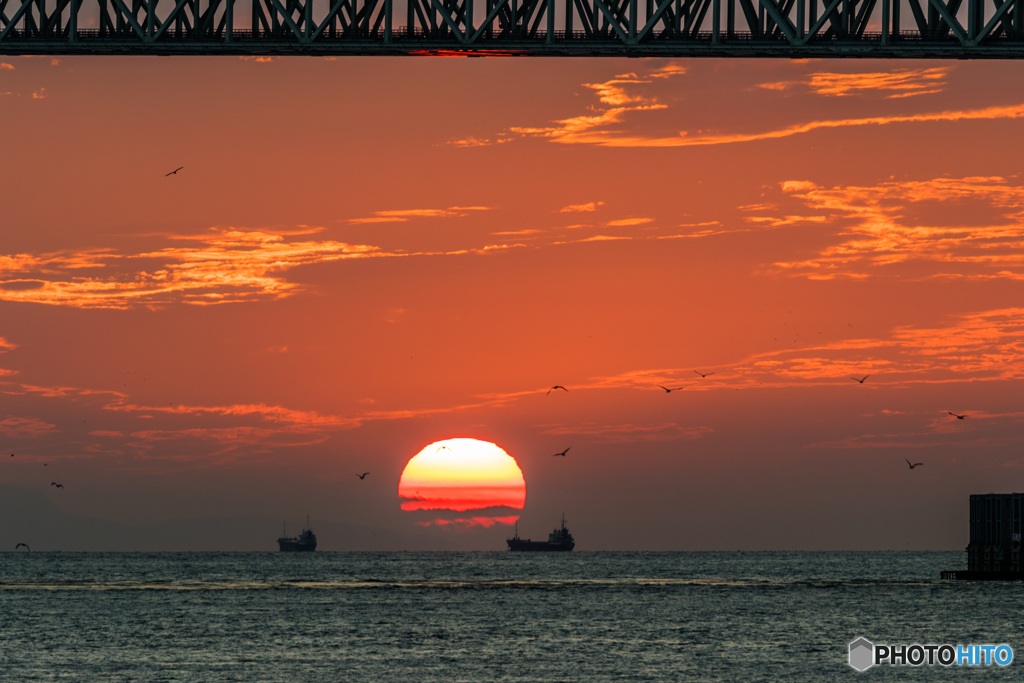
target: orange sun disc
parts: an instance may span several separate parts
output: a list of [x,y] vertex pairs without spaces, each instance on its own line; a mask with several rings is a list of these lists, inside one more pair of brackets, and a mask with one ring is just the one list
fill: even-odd
[[401,505],[402,510],[438,510],[463,511],[499,507],[523,509],[526,495],[525,481],[521,470],[513,457],[493,443],[469,438],[457,438],[435,442],[424,448],[408,462],[402,474],[399,485],[399,495],[404,501]]

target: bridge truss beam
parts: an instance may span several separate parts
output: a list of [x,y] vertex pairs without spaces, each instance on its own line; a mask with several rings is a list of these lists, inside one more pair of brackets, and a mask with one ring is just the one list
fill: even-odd
[[162,0],[0,0],[0,54],[271,55],[419,55],[442,54],[550,56],[699,57],[1024,58],[1024,0],[843,0]]

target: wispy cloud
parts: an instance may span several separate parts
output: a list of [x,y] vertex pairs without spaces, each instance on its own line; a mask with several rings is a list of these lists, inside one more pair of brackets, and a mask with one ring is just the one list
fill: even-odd
[[140,405],[119,401],[104,406],[108,410],[126,412],[162,413],[172,415],[187,415],[196,416],[211,415],[241,417],[248,416],[255,416],[270,422],[291,425],[308,429],[337,428],[351,428],[361,425],[360,418],[346,418],[321,414],[315,411],[294,410],[279,406],[263,404],[236,404],[221,406],[172,405],[166,406]]
[[593,212],[600,206],[604,205],[604,202],[586,202],[588,203],[569,205],[562,208],[559,212]]
[[[5,353],[18,347],[17,345],[10,342],[5,338],[0,337],[0,354]],[[0,376],[16,374],[15,371],[3,368],[0,368]]]
[[686,67],[673,63],[656,69],[648,75],[652,78],[669,78],[675,76],[684,75],[687,71]]
[[[301,287],[284,279],[283,272],[301,265],[357,258],[400,256],[381,252],[377,247],[330,241],[290,241],[287,234],[219,228],[207,234],[172,238],[176,241],[192,242],[194,246],[174,246],[151,252],[124,254],[108,250],[69,251],[38,255],[23,254],[0,256],[0,300],[86,308],[126,309],[134,306],[176,302],[200,305],[282,298],[301,291]],[[82,272],[92,269],[110,274],[87,275]]]
[[616,227],[640,225],[652,222],[654,219],[646,217],[634,217],[632,218],[628,218],[613,220],[606,223],[607,226],[612,227]]
[[584,86],[596,92],[600,103],[607,106],[603,109],[595,109],[594,115],[585,115],[557,121],[553,126],[536,128],[518,127],[510,128],[511,132],[521,136],[546,138],[555,142],[572,144],[593,142],[595,136],[603,139],[616,133],[602,129],[613,124],[620,123],[627,112],[648,111],[662,109],[666,109],[667,105],[659,104],[652,98],[639,94],[630,94],[627,90],[626,86],[651,82],[629,74],[630,78],[618,78],[596,84],[584,84]]
[[464,138],[451,140],[446,144],[456,147],[482,147],[496,145],[505,143],[515,139],[507,133],[499,133],[495,138],[480,138],[471,136]]
[[805,79],[759,84],[758,88],[770,90],[786,90],[801,87],[819,95],[828,96],[846,96],[868,92],[896,92],[886,96],[891,99],[941,92],[951,67],[934,67],[935,68],[893,70],[889,72],[845,73],[820,72],[811,74]]
[[13,438],[36,438],[48,435],[56,431],[56,425],[45,422],[36,418],[9,417],[0,421],[0,434]]
[[[540,138],[563,144],[583,144],[611,147],[651,147],[662,148],[719,145],[780,139],[824,129],[888,125],[902,123],[950,122],[978,120],[1016,119],[1024,117],[1024,104],[908,114],[899,114],[852,118],[814,120],[765,131],[706,133],[691,134],[681,130],[677,135],[665,137],[635,135],[616,128],[616,124],[623,124],[626,113],[650,111],[668,108],[653,97],[639,92],[637,87],[652,82],[627,73],[628,78],[616,78],[603,83],[583,85],[596,92],[601,107],[592,107],[592,114],[558,120],[545,127],[514,127],[509,130],[517,136]],[[939,67],[892,73],[847,74],[821,73],[812,75],[806,82],[787,81],[761,86],[770,89],[785,89],[797,83],[803,83],[813,91],[823,95],[843,96],[859,92],[877,91],[892,92],[891,99],[934,91],[943,84],[949,68]]]
[[1006,308],[953,316],[949,325],[931,328],[908,326],[894,328],[886,338],[856,338],[760,353],[714,369],[716,375],[705,378],[696,377],[691,368],[666,368],[632,371],[608,377],[598,377],[573,389],[598,389],[629,388],[651,390],[658,384],[674,383],[685,391],[708,391],[739,388],[844,385],[852,384],[851,376],[871,375],[870,383],[891,386],[1018,380],[1024,378],[1024,308]]
[[[520,243],[487,245],[449,251],[427,252],[382,251],[379,247],[326,240],[299,240],[299,236],[320,231],[316,229],[277,232],[216,229],[207,234],[169,237],[175,246],[142,253],[120,253],[108,248],[38,254],[0,255],[0,300],[86,308],[126,309],[139,306],[157,307],[170,303],[206,305],[280,299],[305,290],[303,286],[285,279],[288,271],[297,266],[361,258],[394,258],[416,256],[489,255],[527,246]],[[436,213],[401,211],[380,218],[387,220],[406,220],[406,216],[441,215]],[[458,216],[487,207],[453,207],[444,211]],[[180,242],[193,242],[192,246],[177,246]]]
[[540,234],[544,232],[543,230],[535,229],[523,229],[525,230],[495,232],[490,234],[498,236],[527,236]]
[[590,237],[577,240],[563,241],[554,242],[554,244],[559,245],[580,243],[610,241],[625,240],[630,240],[633,238],[626,236],[595,235]]
[[[838,277],[862,278],[886,272],[885,267],[910,261],[935,263],[937,272],[930,274],[962,278],[1024,278],[1024,187],[1011,184],[1002,177],[968,177],[964,178],[941,178],[925,181],[886,182],[876,186],[821,187],[809,181],[788,181],[781,184],[782,192],[802,201],[810,208],[829,213],[829,221],[841,227],[840,242],[824,249],[808,260],[776,263],[782,271],[815,279],[832,279]],[[928,225],[925,220],[939,218],[948,225]],[[764,217],[759,219],[780,224],[785,218]],[[964,222],[956,221],[956,207],[967,207],[960,212]],[[938,217],[934,210],[936,204],[946,207]],[[821,217],[805,217],[800,221],[817,220]]]
[[581,143],[612,147],[674,147],[705,146],[781,139],[822,129],[886,125],[900,123],[948,122],[974,120],[1016,119],[1024,116],[1024,104],[1007,106],[996,106],[971,110],[958,110],[928,113],[810,121],[773,130],[750,133],[727,133],[690,136],[686,131],[680,132],[678,137],[653,138],[621,135],[613,131],[594,131],[587,134],[561,138],[555,141],[566,143]]
[[412,218],[440,218],[463,217],[468,216],[471,211],[487,211],[490,207],[473,206],[475,207],[452,207],[445,209],[412,209],[376,211],[372,217],[348,219],[347,222],[355,224],[390,222],[404,222]]
[[[1016,426],[1024,421],[1024,413],[1017,412],[1011,413],[990,414],[983,411],[969,411],[968,418],[972,421],[967,423],[945,413],[932,417],[921,431],[905,431],[893,433],[869,433],[813,443],[808,447],[835,449],[914,449],[930,447],[987,448],[997,445],[1024,441],[1024,436],[1018,435]],[[991,428],[1000,423],[1011,426],[1011,433],[993,433]],[[984,433],[977,432],[974,425],[987,422]]]

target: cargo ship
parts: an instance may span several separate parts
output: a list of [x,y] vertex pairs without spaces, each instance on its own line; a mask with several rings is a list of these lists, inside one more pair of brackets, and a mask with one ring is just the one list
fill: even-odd
[[298,537],[287,537],[286,524],[284,528],[284,535],[278,539],[279,548],[281,552],[310,552],[315,551],[317,544],[317,540],[315,535],[309,527],[309,519],[307,515],[307,522],[306,526]]
[[517,524],[514,538],[507,539],[509,551],[572,551],[575,545],[574,540],[565,523],[564,513],[560,527],[553,530],[547,541],[540,541],[534,542],[529,539],[523,540],[519,538]]

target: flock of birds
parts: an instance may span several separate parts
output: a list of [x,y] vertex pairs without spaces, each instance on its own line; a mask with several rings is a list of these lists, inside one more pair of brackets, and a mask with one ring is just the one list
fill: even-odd
[[[657,387],[668,393],[681,390],[684,387],[670,388],[659,384]],[[862,384],[871,376],[866,374],[863,378],[851,377],[850,379]],[[694,370],[693,372],[697,374],[703,379],[716,373],[713,372],[704,373]],[[564,386],[559,385],[555,385],[548,390],[546,395],[557,389],[568,391]],[[563,451],[558,453],[552,454],[552,457],[565,457],[571,446]],[[911,471],[918,466],[921,466],[925,463],[911,463],[908,459],[906,461]],[[967,415],[961,415],[947,411],[949,415],[961,420],[965,419]]]
[[[547,391],[545,395],[550,395],[552,391],[558,390],[569,391],[567,388],[561,385],[554,385]],[[683,389],[683,387],[671,388],[660,385],[654,385],[668,393]],[[560,452],[551,455],[551,457],[566,457],[569,450],[571,450],[571,446]],[[851,377],[850,379],[862,384],[871,376],[866,374],[863,378]],[[905,459],[908,465],[911,470],[919,466],[923,466],[925,463],[910,463],[910,461]],[[714,372],[704,373],[694,370],[693,372],[704,378],[715,374]],[[949,415],[961,420],[965,419],[967,415],[961,415],[947,411]],[[363,481],[370,472],[366,472],[354,475]],[[444,449],[451,450],[448,446],[442,445],[437,448],[436,452]]]
[[[545,394],[550,395],[552,391],[560,390],[568,392],[567,388],[561,385],[553,385]],[[666,393],[669,393],[683,389],[683,387],[670,388],[660,385],[655,385]],[[571,448],[571,446],[560,452],[551,455],[553,457],[565,457]],[[703,379],[715,374],[714,372],[703,373],[696,370],[692,371]],[[863,385],[870,375],[866,375],[862,378],[852,377],[850,378]],[[181,166],[168,173],[166,173],[164,177],[175,175],[185,167]],[[371,472],[365,472],[355,474],[360,480],[364,480]],[[916,466],[921,466],[925,463],[915,463],[911,464],[909,460],[905,460],[912,471]],[[967,415],[961,415],[950,412],[948,413],[960,420],[966,419]],[[51,482],[51,486],[60,489],[65,488],[62,484],[55,482]],[[15,550],[23,546],[30,551],[29,545],[20,542],[15,548]],[[435,452],[445,449],[450,451],[447,445],[441,445]],[[44,466],[48,466],[48,463],[43,463]],[[15,457],[12,452],[11,457]]]
[[[668,393],[681,390],[684,387],[671,388],[658,384],[657,387]],[[851,377],[850,379],[862,384],[871,376],[866,374],[863,378]],[[550,388],[546,395],[557,389],[568,391],[564,386],[556,385]],[[552,455],[552,457],[565,457],[571,446],[563,451]],[[703,378],[713,375],[714,372],[703,373],[695,370],[693,372]],[[912,471],[916,466],[921,466],[925,463],[912,463],[908,460],[905,460]],[[967,415],[961,415],[946,411],[951,415],[960,420],[965,419]]]

